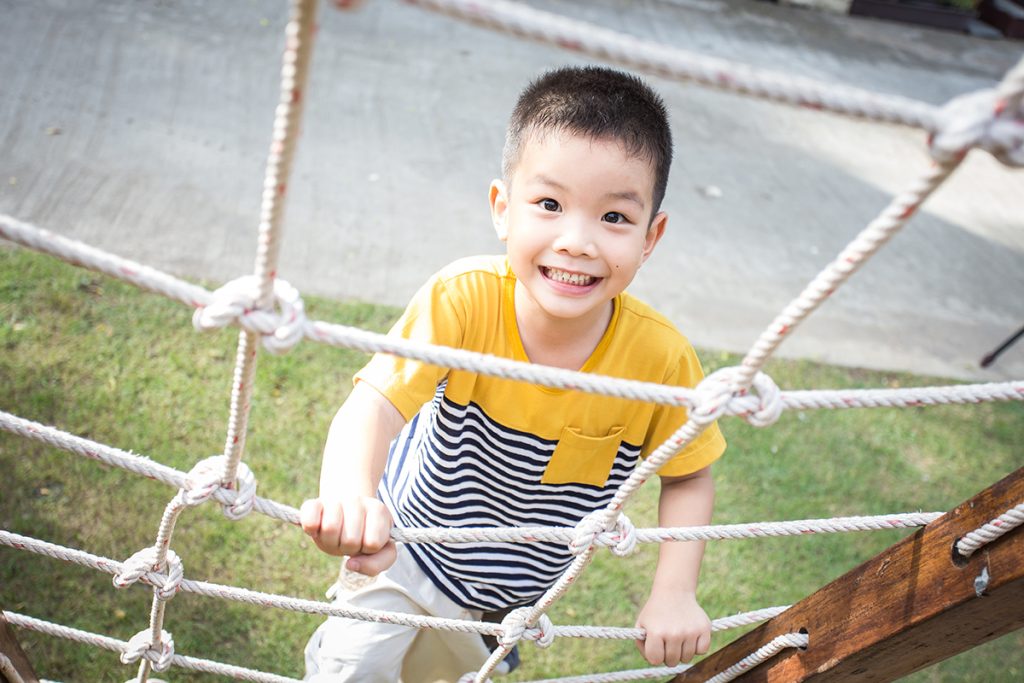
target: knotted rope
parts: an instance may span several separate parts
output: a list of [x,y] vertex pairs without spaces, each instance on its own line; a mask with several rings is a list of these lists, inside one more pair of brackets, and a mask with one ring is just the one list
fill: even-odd
[[542,614],[535,625],[529,625],[528,620],[532,610],[528,607],[521,607],[509,612],[501,622],[502,632],[497,638],[499,643],[510,648],[516,645],[521,639],[526,638],[535,642],[538,647],[545,648],[549,647],[555,638],[555,629],[550,619],[546,614]]
[[114,575],[112,582],[115,587],[120,589],[129,586],[144,578],[146,583],[154,586],[155,595],[162,601],[167,601],[174,597],[181,586],[184,576],[183,565],[179,557],[171,550],[167,550],[162,563],[158,549],[152,546],[140,550],[124,561],[121,571]]
[[600,510],[587,515],[578,522],[573,531],[574,536],[569,545],[570,552],[575,555],[580,555],[595,545],[602,536],[610,535],[612,553],[622,558],[635,552],[638,539],[636,528],[624,513],[620,513],[615,521],[614,532],[607,532],[603,521],[604,511]]
[[224,467],[225,456],[219,455],[205,459],[196,464],[188,474],[185,485],[179,493],[180,500],[188,507],[198,506],[213,497],[215,493],[223,489],[236,491],[237,495],[228,502],[221,503],[224,516],[234,521],[242,519],[252,511],[256,500],[257,481],[249,467],[243,462],[238,463],[236,481],[227,487],[222,484],[221,477]]
[[150,663],[155,671],[165,671],[171,666],[174,655],[174,645],[172,635],[166,631],[161,630],[159,639],[155,645],[152,632],[148,629],[139,632],[130,638],[119,659],[124,663],[129,664],[141,661]]
[[773,380],[767,375],[761,372],[756,373],[751,386],[752,392],[741,384],[742,369],[738,367],[728,367],[717,370],[706,377],[697,385],[692,408],[689,412],[690,419],[702,426],[707,426],[724,416],[731,414],[742,418],[752,425],[759,427],[769,426],[778,420],[784,409],[781,392]]
[[1024,59],[1005,76],[999,86],[956,97],[941,109],[936,118],[935,132],[930,136],[929,144],[932,155],[940,162],[947,163],[966,154],[972,148],[983,149],[1003,163],[1014,168],[1024,167],[1024,72]]
[[303,302],[297,289],[279,277],[274,280],[272,290],[273,308],[259,308],[260,291],[257,277],[249,275],[230,281],[213,292],[210,303],[196,309],[193,315],[193,324],[196,329],[203,331],[226,327],[236,323],[249,332],[261,335],[263,347],[274,354],[283,354],[295,346],[304,337],[306,321]]

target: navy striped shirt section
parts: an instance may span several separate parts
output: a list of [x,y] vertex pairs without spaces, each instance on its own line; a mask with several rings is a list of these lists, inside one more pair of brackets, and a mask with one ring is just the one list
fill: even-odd
[[[604,487],[580,483],[540,484],[557,442],[496,424],[477,404],[460,405],[445,397],[443,382],[434,397],[406,426],[393,443],[379,493],[400,527],[446,527],[573,526],[588,513],[605,507],[639,461],[640,447],[621,443]],[[457,604],[467,608],[492,611],[532,602],[542,595],[568,567],[573,558],[566,545],[551,543],[496,543],[477,542],[461,544],[407,544],[407,548],[430,579]]]

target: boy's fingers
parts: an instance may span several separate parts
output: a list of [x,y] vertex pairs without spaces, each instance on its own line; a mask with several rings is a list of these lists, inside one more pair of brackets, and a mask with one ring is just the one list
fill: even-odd
[[384,548],[390,541],[390,535],[393,524],[391,515],[387,508],[378,501],[377,505],[367,506],[367,514],[362,542],[363,552],[367,554],[373,554]]
[[304,532],[311,536],[316,536],[319,532],[323,508],[322,503],[319,499],[311,499],[304,501],[300,509],[300,524]]
[[[679,661],[686,662],[690,662],[694,657],[697,644],[696,638],[691,637],[686,639],[682,642],[682,648],[681,656]],[[678,660],[675,664],[679,664]]]
[[375,576],[389,567],[394,563],[397,556],[397,548],[394,542],[389,541],[385,546],[375,553],[366,555],[359,555],[351,557],[346,563],[346,567],[350,570],[369,576]]
[[341,550],[346,554],[357,555],[363,551],[364,528],[366,520],[366,513],[363,502],[357,499],[343,502],[341,506],[343,519],[339,532],[339,542]]
[[663,640],[657,637],[653,637],[649,634],[644,642],[643,653],[646,660],[652,665],[657,665],[662,664],[665,660],[665,649]]
[[682,661],[688,661],[682,656],[685,652],[685,641],[673,636],[664,641],[664,656],[663,665],[671,667],[676,666]]
[[706,654],[710,650],[711,635],[709,630],[703,632],[698,639],[695,654],[700,655]]

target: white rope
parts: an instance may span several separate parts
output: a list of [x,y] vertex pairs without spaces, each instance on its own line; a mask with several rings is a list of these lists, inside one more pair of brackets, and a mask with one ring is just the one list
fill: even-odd
[[[593,673],[577,676],[564,677],[530,681],[526,683],[616,683],[623,681],[662,680],[683,673],[693,665],[679,665],[674,667],[654,667],[613,672]],[[466,682],[474,680],[475,674],[467,674],[459,679]]]
[[[942,512],[909,512],[871,516],[856,516],[771,522],[762,522],[684,527],[635,529],[635,541],[643,543],[659,543],[671,541],[700,541],[744,539],[829,533],[878,531],[925,526],[942,516]],[[592,530],[586,530],[581,540],[578,527],[495,527],[429,528],[403,527],[396,529],[392,536],[396,541],[410,543],[450,543],[497,542],[532,543],[541,542],[564,543],[578,548],[587,544],[590,537],[595,545],[616,548],[622,553],[623,534],[617,530],[596,533]]]
[[970,106],[962,107],[954,101],[943,111],[938,132],[930,141],[936,164],[909,189],[894,199],[887,208],[852,241],[775,319],[763,332],[742,361],[738,384],[742,387],[750,386],[768,359],[787,336],[905,225],[928,197],[944,183],[974,146],[983,146],[1005,163],[1016,166],[1024,165],[1024,57],[1005,76],[996,88],[970,101]]
[[[420,628],[471,633],[501,637],[505,633],[503,625],[488,622],[451,619],[343,606],[324,602],[279,595],[202,581],[178,578],[162,569],[152,570],[138,573],[136,580],[160,590],[169,590],[168,586],[175,585],[175,590],[199,595],[270,608],[282,609],[300,613],[340,617]],[[0,544],[5,546],[88,567],[116,576],[123,576],[134,570],[130,564],[0,529]],[[594,638],[617,640],[636,640],[645,637],[644,629],[616,627],[580,625],[556,625],[546,630],[555,637]],[[775,606],[715,619],[712,623],[712,631],[720,631],[757,623],[774,617],[786,610],[789,606]],[[525,629],[522,637],[527,640],[536,640],[542,636],[539,632]]]
[[0,673],[7,679],[8,683],[25,683],[25,682],[11,660],[4,654],[0,652]]
[[[4,610],[3,615],[12,624],[20,628],[89,645],[113,652],[124,653],[129,651],[130,643],[125,641],[58,624]],[[227,676],[236,680],[253,681],[260,683],[298,683],[298,679],[295,679],[204,659],[175,654],[171,657],[169,663],[184,669]],[[143,657],[159,658],[156,654],[149,651],[144,651]]]
[[[309,68],[316,11],[316,0],[291,0],[289,20],[285,30],[286,37],[281,74],[279,102],[275,112],[272,139],[265,172],[254,277],[257,289],[256,308],[268,309],[272,301],[283,223],[284,202],[296,147]],[[235,480],[235,471],[243,456],[254,384],[259,331],[246,329],[239,334],[235,372],[233,378],[227,434],[223,453],[226,457],[222,480],[228,482]]]
[[[913,527],[926,525],[943,514],[939,512],[908,512],[871,516],[858,516],[686,527],[636,529],[636,542],[728,540],[811,534],[870,531]],[[0,411],[0,429],[145,476],[180,489],[196,491],[187,474],[155,462],[144,456],[129,453]],[[417,543],[523,542],[559,542],[569,544],[577,538],[577,529],[567,527],[485,527],[439,528],[395,527],[391,536],[396,542]],[[300,522],[297,508],[253,495],[251,505],[253,510],[265,515],[297,526]],[[241,491],[218,487],[209,496],[222,504],[229,518],[231,509],[246,505],[238,502],[246,493],[247,484]],[[623,540],[619,531],[597,533],[593,541],[596,546],[618,546]],[[240,479],[249,471],[240,468]]]
[[708,680],[707,683],[725,683],[733,680],[744,673],[773,657],[786,648],[808,648],[809,636],[801,633],[791,633],[778,636],[770,642],[742,660]]
[[748,386],[785,338],[902,228],[916,212],[922,203],[944,182],[960,163],[961,157],[952,161],[938,164],[929,170],[908,190],[895,197],[886,209],[873,221],[823,270],[786,307],[761,334],[742,361],[740,374],[737,378],[738,386]]
[[1008,72],[998,87],[964,95],[953,99],[940,110],[936,118],[936,131],[929,141],[932,155],[939,160],[950,160],[963,155],[972,148],[984,149],[1009,167],[1024,168],[1024,57],[1015,67]]
[[[692,668],[688,663],[672,667],[658,667],[601,673],[593,673],[584,675],[531,681],[527,683],[618,683],[624,681],[661,680],[681,674]],[[808,644],[808,636],[804,634],[785,634],[774,639],[768,644],[711,679],[706,683],[722,683],[733,680],[743,673],[766,661],[788,647],[806,648]],[[467,683],[480,680],[476,672],[466,674],[459,679],[459,683]],[[490,679],[486,679],[487,683],[491,683]]]
[[1021,503],[998,517],[988,522],[979,528],[967,534],[957,542],[956,549],[963,557],[968,557],[983,546],[996,540],[1024,523],[1024,503]]
[[[323,321],[306,321],[303,303],[296,290],[283,280],[277,280],[274,293],[280,296],[272,309],[258,309],[245,305],[255,297],[251,276],[242,279],[245,285],[229,283],[214,293],[173,277],[0,214],[0,237],[122,280],[197,308],[194,321],[199,330],[233,324],[264,335],[264,346],[278,354],[301,337],[342,348],[350,348],[369,353],[383,352],[437,365],[546,386],[674,406],[694,407],[697,389],[622,379],[549,367],[393,337]],[[1024,400],[1024,381],[897,389],[783,391],[778,395],[784,409],[800,410],[941,405],[987,401]],[[738,395],[729,400],[725,415],[756,414],[765,407],[756,396]]]
[[[194,484],[190,483],[189,474],[161,464],[141,455],[135,454],[67,433],[57,429],[0,411],[0,429],[72,453],[135,473],[179,489],[191,489]],[[298,509],[253,495],[252,509],[260,513],[295,525],[299,524]],[[245,486],[242,491],[229,489],[222,485],[211,494],[212,498],[225,507],[225,515],[230,518],[234,510],[243,509],[248,504],[245,499]],[[240,470],[240,477],[244,481],[246,470]]]
[[581,52],[605,60],[611,60],[642,71],[762,98],[878,121],[897,123],[932,130],[937,109],[931,105],[899,96],[881,94],[763,69],[735,62],[705,56],[617,32],[592,24],[504,0],[475,1],[471,0],[409,0],[409,2],[497,30]]

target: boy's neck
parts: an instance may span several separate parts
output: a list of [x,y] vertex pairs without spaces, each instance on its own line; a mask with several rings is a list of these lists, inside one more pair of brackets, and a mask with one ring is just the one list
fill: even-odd
[[521,342],[529,360],[534,363],[573,370],[580,370],[596,349],[610,324],[614,310],[614,302],[608,301],[606,306],[592,315],[578,318],[555,318],[542,312],[523,290],[522,285],[517,283],[515,291],[515,316]]

